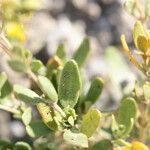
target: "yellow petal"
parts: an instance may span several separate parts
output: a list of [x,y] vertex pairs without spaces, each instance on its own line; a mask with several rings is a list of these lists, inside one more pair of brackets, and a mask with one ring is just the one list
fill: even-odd
[[6,28],[6,33],[9,38],[17,40],[23,42],[25,42],[26,38],[23,27],[20,23],[16,22],[9,22],[11,23],[7,23]]
[[128,147],[126,146],[121,149],[122,150],[132,150],[131,147]]
[[121,35],[121,42],[124,50],[128,56],[130,60],[138,69],[142,70],[142,67],[141,66],[136,59],[132,56],[131,51],[130,51],[128,46],[126,42],[125,35]]
[[135,24],[133,31],[133,37],[135,46],[138,48],[137,40],[139,36],[145,36],[145,32],[142,24],[140,21],[137,21]]
[[136,141],[134,142],[132,142],[132,150],[149,150],[147,146],[144,144],[140,142]]
[[149,41],[147,37],[145,36],[139,36],[137,40],[137,43],[138,49],[142,51],[142,52],[146,52],[148,50],[149,46]]

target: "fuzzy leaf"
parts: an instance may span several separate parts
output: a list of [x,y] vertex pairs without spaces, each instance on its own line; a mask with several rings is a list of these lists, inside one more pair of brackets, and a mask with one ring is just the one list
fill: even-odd
[[23,61],[19,60],[9,60],[8,63],[12,70],[16,71],[17,72],[25,72],[23,73],[27,72],[28,68],[27,63],[26,65]]
[[33,60],[32,61],[31,66],[31,70],[36,73],[43,67],[43,63],[39,60],[35,60],[37,59]]
[[74,133],[69,130],[67,130],[63,135],[64,140],[69,143],[73,145],[85,148],[89,147],[88,146],[88,141],[87,136],[81,133]]
[[23,122],[26,126],[29,125],[30,121],[31,123],[32,115],[32,110],[29,106],[27,109],[26,108],[22,115],[22,120]]
[[75,53],[73,57],[73,59],[77,62],[79,67],[81,67],[85,62],[86,61],[90,51],[90,42],[88,38],[85,38]]
[[135,24],[133,31],[133,37],[135,46],[138,48],[138,42],[137,44],[139,36],[145,36],[145,32],[143,26],[140,21],[137,21]]
[[58,97],[55,89],[53,85],[49,79],[43,76],[38,76],[38,81],[40,88],[45,95],[49,98],[47,101],[48,102],[57,102],[58,101]]
[[56,55],[61,61],[65,63],[66,61],[66,53],[65,48],[63,44],[60,44],[57,49],[56,54]]
[[96,78],[92,81],[92,82],[89,90],[84,101],[86,108],[87,111],[89,108],[90,107],[98,100],[102,92],[104,83],[102,79],[98,77]]
[[15,85],[14,87],[14,91],[17,97],[25,102],[29,103],[36,104],[43,101],[39,96],[38,94],[37,94],[33,91],[20,85]]
[[125,126],[125,130],[124,132],[125,136],[131,131],[134,121],[137,115],[137,105],[136,101],[132,98],[126,98],[122,100],[121,103],[121,104],[117,113],[116,121],[121,125],[124,125]]
[[83,120],[81,124],[80,131],[86,135],[87,135],[88,138],[92,136],[94,134],[100,123],[101,115],[100,111],[94,108],[91,108],[83,118]]
[[39,103],[38,105],[37,103],[37,108],[41,116],[44,123],[52,130],[57,130],[59,126],[58,125],[56,121],[54,120],[54,116],[55,114],[53,110],[52,111],[51,107],[48,106],[44,103]]
[[13,90],[13,88],[11,84],[7,79],[3,86],[1,90],[1,94],[0,98],[4,98],[10,95]]
[[81,82],[80,75],[77,63],[73,60],[71,60],[67,62],[64,67],[61,74],[58,90],[58,95],[60,103],[63,107],[68,107],[66,106],[74,107],[76,104],[78,100],[79,96],[79,92],[81,88]]
[[32,150],[31,146],[27,143],[20,141],[18,141],[15,145],[15,146],[14,150]]
[[113,145],[110,140],[105,139],[103,140],[102,140],[98,142],[91,147],[91,150],[113,150]]
[[29,136],[34,137],[44,136],[50,133],[52,131],[40,120],[36,120],[38,121],[31,122],[27,127],[26,125],[26,130]]

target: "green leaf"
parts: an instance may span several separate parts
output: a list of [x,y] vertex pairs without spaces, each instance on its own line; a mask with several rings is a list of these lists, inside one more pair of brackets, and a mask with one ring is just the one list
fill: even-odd
[[27,103],[38,104],[36,103],[43,102],[43,99],[40,98],[38,94],[37,94],[33,91],[20,85],[15,85],[14,87],[14,91],[17,97]]
[[88,146],[88,141],[87,136],[81,133],[74,133],[69,130],[65,131],[65,133],[63,135],[64,140],[69,143],[73,145],[85,148],[89,147]]
[[94,108],[91,108],[83,118],[83,120],[81,124],[80,131],[86,135],[87,135],[88,138],[92,136],[94,134],[100,123],[101,115],[100,111]]
[[1,99],[6,97],[10,95],[13,90],[13,88],[10,82],[7,80],[3,86],[1,90],[1,96],[0,97]]
[[137,110],[138,110],[136,101],[132,98],[126,98],[122,100],[121,103],[121,104],[118,111],[116,115],[116,120],[120,125],[124,125],[125,127],[124,133],[122,133],[122,135],[127,136],[132,129],[133,124],[135,119],[137,115]]
[[54,119],[55,115],[56,115],[52,108],[44,103],[38,103],[37,106],[37,108],[41,116],[44,123],[52,130],[58,130],[59,129],[59,125],[57,121],[57,118]]
[[43,76],[38,76],[38,80],[39,86],[42,91],[49,99],[48,98],[47,102],[57,102],[58,101],[58,97],[55,89],[53,85],[49,79]]
[[1,90],[7,80],[7,77],[5,73],[0,73],[0,97],[1,95]]
[[38,73],[39,70],[43,67],[43,63],[39,60],[35,59],[36,60],[32,60],[31,65],[31,70],[36,73]]
[[31,123],[32,115],[32,110],[29,106],[27,109],[26,108],[22,115],[22,120],[23,122],[26,126],[29,125],[30,121]]
[[138,48],[138,40],[139,36],[145,36],[145,32],[142,24],[140,21],[137,21],[134,26],[133,33],[133,37],[135,46]]
[[110,140],[105,139],[103,140],[102,140],[93,145],[90,150],[113,150],[113,145]]
[[143,89],[145,100],[149,101],[150,99],[150,83],[149,85],[148,83],[144,85],[143,88]]
[[86,106],[86,110],[90,109],[88,108],[91,107],[94,103],[95,105],[95,103],[99,98],[102,92],[104,83],[102,79],[98,77],[96,78],[92,81],[92,82],[89,90],[84,100],[85,106]]
[[31,146],[27,143],[20,141],[18,141],[15,145],[15,146],[14,150],[32,150]]
[[23,72],[23,73],[27,72],[28,68],[28,65],[23,62],[24,61],[19,60],[11,59],[13,60],[9,60],[8,63],[12,70],[16,71],[17,72]]
[[13,144],[8,141],[0,140],[0,150],[8,150],[6,149],[10,150],[8,149],[13,149]]
[[71,106],[69,107],[74,107],[76,104],[78,100],[79,96],[79,92],[81,88],[81,82],[80,75],[77,63],[73,60],[71,60],[67,62],[64,67],[61,74],[58,90],[58,95],[60,104],[64,107]]
[[56,54],[57,58],[58,56],[62,62],[65,63],[67,59],[66,58],[66,53],[65,48],[63,44],[60,44],[57,49]]
[[77,62],[79,67],[83,66],[83,65],[87,59],[88,56],[90,51],[90,42],[88,38],[85,38],[75,53],[73,57],[73,59]]
[[26,130],[29,136],[34,137],[38,137],[47,135],[51,133],[52,132],[41,120],[37,120],[32,122],[27,126],[26,125]]

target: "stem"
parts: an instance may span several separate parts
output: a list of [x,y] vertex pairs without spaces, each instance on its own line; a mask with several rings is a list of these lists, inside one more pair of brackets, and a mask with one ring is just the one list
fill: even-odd
[[[51,105],[55,111],[56,111],[61,114],[62,117],[66,117],[66,115],[62,109],[56,104],[58,103],[52,103]],[[28,74],[31,78],[37,85],[39,87],[38,81],[36,76],[32,71],[28,71]]]
[[19,114],[21,113],[17,110],[13,108],[11,108],[7,106],[1,105],[0,103],[0,109],[14,114]]
[[56,104],[58,103],[54,103],[51,105],[53,108],[53,109],[60,113],[62,116],[62,117],[66,117],[66,115],[62,109]]

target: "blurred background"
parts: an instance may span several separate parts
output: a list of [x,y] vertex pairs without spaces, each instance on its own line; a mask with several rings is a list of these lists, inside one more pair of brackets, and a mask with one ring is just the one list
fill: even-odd
[[[29,19],[25,20],[24,25],[26,37],[25,47],[33,52],[34,56],[39,59],[45,64],[51,56],[55,53],[58,44],[63,43],[67,51],[68,56],[72,56],[73,52],[78,48],[84,37],[89,36],[91,43],[91,53],[88,61],[85,66],[85,74],[87,78],[86,82],[88,90],[89,85],[89,81],[96,75],[100,76],[104,78],[105,84],[105,88],[99,102],[95,105],[102,111],[113,110],[117,108],[119,102],[124,94],[127,94],[131,92],[134,86],[135,81],[138,76],[136,69],[130,63],[123,52],[120,43],[120,36],[123,32],[126,35],[128,44],[132,47],[132,36],[131,29],[133,28],[135,20],[129,15],[124,11],[123,6],[124,0],[40,0],[35,0],[33,5],[37,5],[38,9],[31,15]],[[21,122],[15,120],[6,112],[0,110],[0,137],[4,139],[15,138],[21,139],[25,136],[25,132],[24,127]],[[0,69],[2,71],[6,71],[12,83],[20,83],[25,86],[29,86],[29,82],[27,78],[14,72],[10,70],[6,62],[7,56],[4,54],[0,53],[1,60]]]

